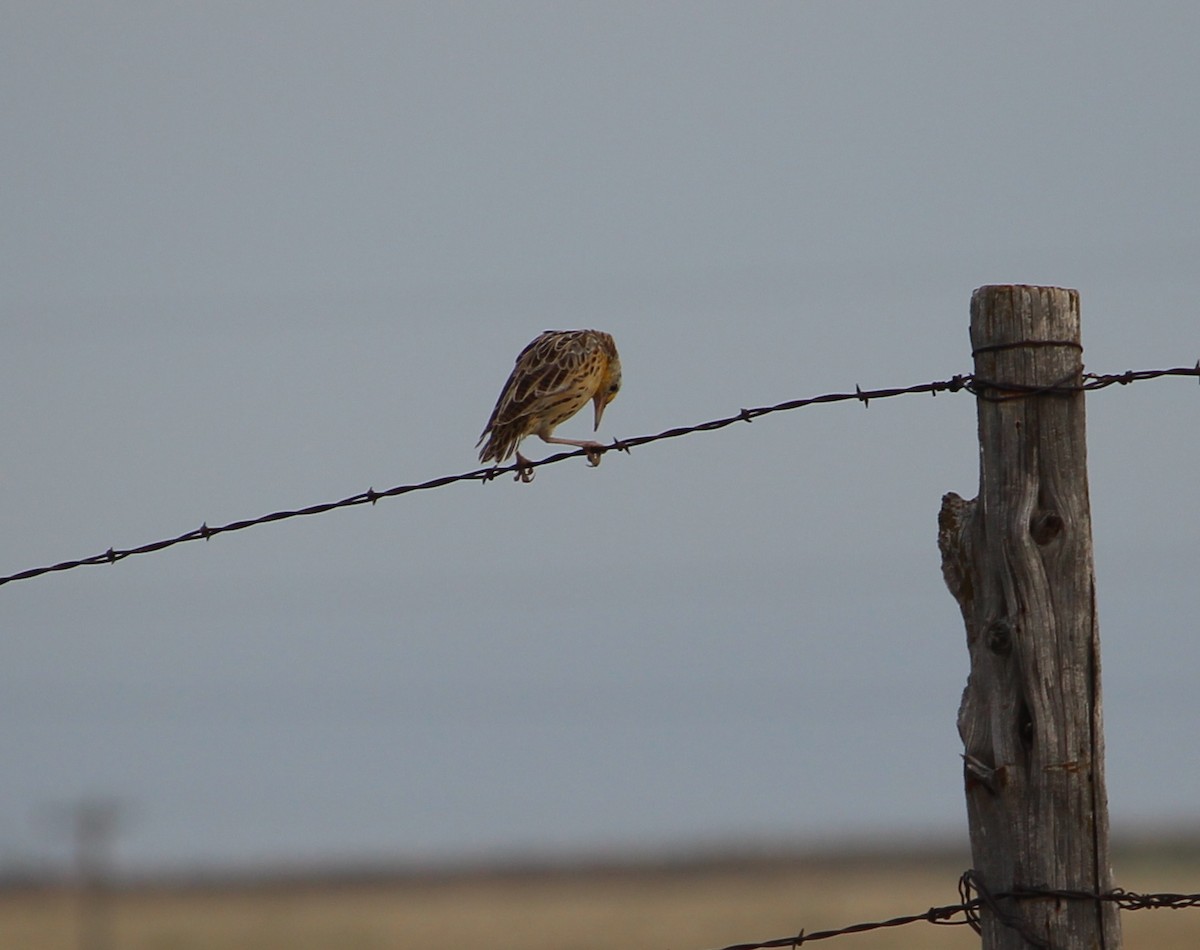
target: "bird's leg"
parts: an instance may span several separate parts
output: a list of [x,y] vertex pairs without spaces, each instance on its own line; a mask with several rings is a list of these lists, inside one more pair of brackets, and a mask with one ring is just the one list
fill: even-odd
[[584,449],[590,466],[595,467],[599,465],[601,457],[607,446],[592,440],[577,440],[562,438],[554,436],[541,436],[542,440],[548,443],[567,445]]
[[531,482],[534,478],[534,470],[529,460],[518,451],[516,453],[517,472],[514,480],[527,484]]

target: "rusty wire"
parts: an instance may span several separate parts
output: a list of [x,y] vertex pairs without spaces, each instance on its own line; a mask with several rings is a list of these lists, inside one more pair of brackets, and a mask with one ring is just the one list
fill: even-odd
[[[1055,382],[1048,385],[1031,385],[987,380],[976,375],[969,377],[964,387],[978,397],[991,401],[1000,401],[1024,398],[1037,395],[1067,395],[1101,389],[1114,385],[1127,385],[1134,382],[1170,376],[1200,376],[1200,359],[1194,367],[1179,367],[1163,370],[1127,371],[1123,373],[1103,375],[1079,372],[1079,369],[1074,369]],[[1083,382],[1077,383],[1071,382],[1078,374]]]
[[[795,935],[758,942],[729,945],[720,950],[777,950],[781,948],[798,948],[808,943],[849,935],[902,926],[922,921],[943,926],[969,925],[978,932],[980,910],[996,913],[997,902],[1004,899],[1024,900],[1039,899],[1076,900],[1113,903],[1123,910],[1200,908],[1200,894],[1184,894],[1168,893],[1142,894],[1118,888],[1099,894],[1082,890],[1024,887],[990,895],[983,886],[976,871],[968,870],[961,877],[959,883],[960,903],[930,908],[924,912],[896,917],[880,921],[855,923],[841,928],[810,932],[802,931]],[[1019,921],[1014,915],[1003,915],[1001,919],[1007,926],[1020,927]],[[1045,946],[1026,934],[1025,938],[1035,946]]]
[[200,527],[172,537],[129,548],[110,548],[101,554],[23,570],[0,578],[0,585],[90,565],[112,564],[131,556],[152,553],[186,542],[209,539],[217,535],[275,522],[376,502],[382,499],[467,481],[488,482],[505,473],[516,473],[582,456],[590,458],[611,451],[629,452],[634,447],[701,432],[714,431],[739,422],[748,422],[765,415],[819,405],[858,400],[866,408],[871,401],[907,395],[967,391],[981,398],[1020,398],[1034,395],[1074,393],[1170,376],[1200,376],[1200,361],[1193,367],[1132,371],[1108,375],[1083,374],[1081,384],[1067,385],[1064,381],[1048,387],[1027,387],[976,378],[968,374],[906,387],[864,390],[857,386],[853,392],[830,393],[782,402],[771,406],[741,409],[737,414],[693,425],[671,428],[655,434],[616,440],[600,449],[582,449],[555,454],[524,466],[514,465],[484,468],[377,491],[372,489],[335,501],[294,509],[281,510],[257,517],[214,526],[203,523]]

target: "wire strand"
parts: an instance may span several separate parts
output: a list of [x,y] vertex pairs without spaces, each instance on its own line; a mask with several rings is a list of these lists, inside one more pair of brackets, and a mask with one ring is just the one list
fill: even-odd
[[[922,921],[939,925],[958,926],[967,925],[978,931],[979,911],[996,913],[996,902],[1005,899],[1023,900],[1044,899],[1112,903],[1122,910],[1200,908],[1200,894],[1155,893],[1146,895],[1117,888],[1100,894],[1081,890],[1024,887],[994,894],[985,892],[977,872],[968,869],[960,878],[959,890],[962,900],[957,904],[929,908],[923,912],[877,921],[855,923],[840,928],[809,932],[802,930],[796,935],[756,942],[728,945],[720,950],[776,950],[780,948],[798,948],[808,943],[849,935],[903,926]],[[1021,930],[1021,921],[1014,914],[1002,914],[997,917],[1004,926]],[[1023,937],[1034,946],[1047,946],[1044,942],[1024,932]]]
[[1025,398],[1036,395],[1064,395],[1165,377],[1180,376],[1200,377],[1200,361],[1193,367],[1131,371],[1111,375],[1080,374],[1081,383],[1071,385],[1066,379],[1048,387],[1028,387],[982,379],[966,374],[906,387],[864,390],[856,386],[854,392],[838,392],[785,401],[771,406],[741,409],[737,414],[696,424],[668,429],[655,434],[616,440],[600,449],[582,449],[555,454],[529,463],[478,469],[378,491],[371,489],[339,500],[295,509],[280,510],[261,516],[210,527],[205,521],[200,527],[169,538],[129,548],[110,548],[103,553],[23,570],[0,578],[0,586],[44,575],[92,565],[113,564],[128,557],[156,552],[181,544],[262,525],[365,504],[418,491],[429,490],[464,481],[488,482],[506,473],[516,473],[582,456],[593,457],[613,450],[627,452],[636,447],[702,432],[716,431],[739,422],[749,422],[766,415],[820,405],[857,401],[867,408],[871,401],[910,395],[967,392],[985,399]]

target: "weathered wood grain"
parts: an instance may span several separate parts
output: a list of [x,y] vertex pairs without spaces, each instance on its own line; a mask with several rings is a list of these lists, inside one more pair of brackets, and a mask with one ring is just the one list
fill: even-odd
[[[944,497],[938,522],[943,577],[962,610],[971,668],[957,721],[964,748],[964,777],[974,865],[991,893],[1023,885],[1096,891],[1111,888],[1101,706],[1099,637],[1096,617],[1083,393],[1029,392],[1026,387],[1068,387],[1082,381],[1078,292],[1059,288],[1004,285],[978,288],[970,305],[976,381],[990,382],[977,392],[981,482],[977,498],[968,502],[952,492]],[[1012,928],[991,912],[983,912],[984,950],[1020,950],[1041,945],[1064,950],[1119,950],[1121,943],[1119,919],[1114,908],[1086,901],[1004,901],[1002,910],[1020,924]]]

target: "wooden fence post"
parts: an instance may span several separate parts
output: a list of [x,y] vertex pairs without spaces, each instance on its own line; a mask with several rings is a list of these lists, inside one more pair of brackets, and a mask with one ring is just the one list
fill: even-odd
[[[1078,292],[1061,288],[1005,285],[979,287],[972,296],[970,330],[974,358],[980,452],[980,484],[977,498],[968,502],[952,492],[943,497],[938,530],[944,578],[964,617],[971,669],[958,716],[958,729],[964,745],[964,779],[974,868],[981,885],[993,895],[1024,886],[1099,892],[1111,889],[1100,679],[1100,660],[1087,477],[1084,393],[1037,391],[1079,385],[1082,372]],[[1062,950],[1120,950],[1121,938],[1118,910],[1111,902],[1048,898],[1004,899],[980,912],[984,950],[1026,950],[1037,946]]]

